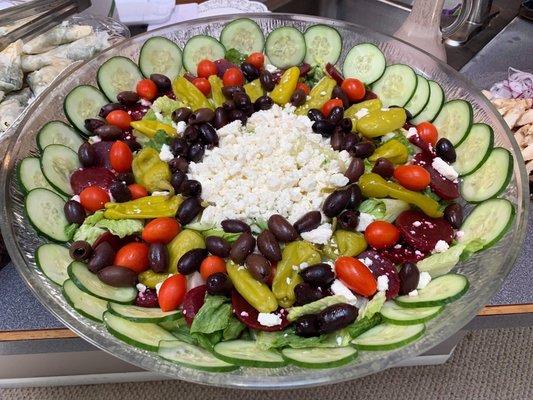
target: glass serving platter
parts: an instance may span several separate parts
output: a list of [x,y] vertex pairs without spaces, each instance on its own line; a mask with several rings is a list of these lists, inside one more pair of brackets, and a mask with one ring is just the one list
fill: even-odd
[[343,39],[343,51],[340,61],[341,66],[347,52],[355,43],[368,42],[376,44],[384,53],[389,64],[400,62],[409,65],[418,73],[441,84],[448,99],[463,98],[473,105],[475,122],[485,122],[494,128],[496,145],[510,149],[516,160],[511,182],[503,195],[516,205],[516,217],[510,230],[497,244],[488,250],[478,253],[455,268],[458,272],[467,276],[471,287],[464,296],[446,307],[446,311],[428,323],[425,335],[413,344],[388,352],[361,352],[355,361],[345,366],[334,369],[315,370],[290,367],[275,369],[243,368],[227,373],[202,372],[165,361],[153,353],[125,344],[108,333],[105,327],[82,316],[69,306],[61,294],[60,288],[49,281],[35,265],[34,250],[46,240],[36,234],[24,213],[23,197],[17,181],[16,165],[24,157],[37,154],[35,136],[41,126],[51,119],[65,120],[62,107],[63,98],[74,87],[81,84],[95,84],[96,73],[100,65],[111,56],[122,55],[137,60],[140,49],[145,40],[156,35],[166,36],[183,47],[188,38],[199,33],[217,37],[225,24],[235,18],[231,16],[219,16],[183,22],[144,34],[120,43],[65,74],[33,103],[19,125],[3,162],[0,197],[0,221],[7,248],[21,275],[42,303],[61,321],[85,340],[117,357],[147,370],[187,381],[223,387],[258,389],[294,388],[328,384],[356,378],[388,368],[403,360],[417,356],[445,340],[467,324],[497,291],[513,265],[524,239],[528,208],[528,183],[524,164],[517,145],[501,117],[481,92],[454,70],[430,55],[406,43],[364,27],[329,19],[285,14],[242,14],[258,22],[266,34],[279,26],[293,26],[303,31],[310,25],[318,23],[330,24],[339,31]]

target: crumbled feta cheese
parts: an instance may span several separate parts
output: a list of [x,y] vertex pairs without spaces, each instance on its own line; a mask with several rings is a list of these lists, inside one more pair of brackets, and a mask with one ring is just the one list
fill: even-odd
[[430,282],[432,278],[431,277],[429,273],[425,271],[422,271],[419,276],[419,280],[417,285],[417,289],[422,289],[426,287]]
[[94,144],[102,141],[100,137],[96,135],[92,136],[91,135],[88,139],[88,141],[90,144]]
[[441,253],[447,250],[448,250],[449,246],[447,242],[443,240],[439,240],[435,245],[435,247],[433,251],[435,253]]
[[274,65],[270,64],[266,64],[265,66],[265,70],[266,70],[271,73],[277,71],[278,69]]
[[301,270],[305,269],[309,267],[309,264],[306,262],[304,262],[299,265],[299,269]]
[[179,135],[183,134],[187,125],[185,121],[180,121],[177,123],[173,123],[172,125],[176,130]]
[[165,191],[155,191],[150,194],[153,196],[165,196],[169,195],[169,192]]
[[336,279],[335,279],[331,285],[330,289],[334,295],[341,295],[345,297],[349,302],[351,301],[355,301],[358,299],[357,298],[348,287],[343,284],[340,280]]
[[362,262],[362,263],[368,267],[372,266],[373,262],[369,257],[365,257],[364,259],[360,259],[358,260]]
[[289,284],[290,284],[292,280],[291,279],[290,277],[286,277],[286,283]]
[[174,157],[170,149],[170,146],[166,144],[163,144],[161,148],[161,150],[159,154],[159,158],[163,161],[167,162],[171,161]]
[[381,141],[384,142],[385,142],[391,139],[395,138],[396,134],[395,132],[389,132],[381,137]]
[[159,295],[159,292],[161,287],[163,283],[164,282],[159,282],[161,283],[156,284],[155,288],[156,290],[156,294]]
[[302,239],[312,243],[319,244],[327,244],[330,239],[333,233],[331,224],[325,223],[318,227],[313,230],[306,232],[302,232],[301,235]]
[[79,203],[80,201],[80,197],[79,195],[75,195],[73,196],[72,196],[70,200],[71,200],[75,201]]
[[419,290],[415,289],[407,294],[409,295],[407,296],[413,297],[418,296],[418,291]]
[[389,111],[389,108],[387,107],[383,107],[382,106],[381,111]]
[[373,215],[367,213],[361,212],[359,216],[358,224],[356,228],[356,230],[360,232],[364,232],[366,229],[375,219]]
[[246,311],[242,311],[240,314],[241,317],[248,317],[249,315]]
[[406,137],[409,138],[412,136],[414,136],[418,134],[416,127],[410,127],[407,132]]
[[136,286],[137,290],[142,293],[146,291],[147,289],[147,288],[144,284],[140,283],[139,282]]
[[358,119],[360,119],[369,114],[369,110],[366,108],[361,108],[360,110],[356,112],[355,117]]
[[339,347],[342,343],[342,337],[338,336],[336,339],[336,342]]
[[456,230],[455,236],[457,239],[461,239],[464,235],[464,231],[458,230],[457,232]]
[[266,313],[260,312],[258,315],[257,320],[261,325],[269,327],[279,325],[283,322],[280,316],[276,314],[272,313]]
[[389,277],[386,275],[379,275],[377,279],[377,290],[380,291],[387,291],[389,286]]
[[419,221],[415,221],[411,224],[416,227],[419,227],[423,224]]
[[454,168],[439,157],[437,157],[433,159],[432,163],[432,167],[438,172],[446,178],[453,181],[458,178],[458,173]]
[[145,99],[141,98],[140,101],[141,105],[142,105],[146,107],[152,106],[150,105],[153,104],[149,101]]

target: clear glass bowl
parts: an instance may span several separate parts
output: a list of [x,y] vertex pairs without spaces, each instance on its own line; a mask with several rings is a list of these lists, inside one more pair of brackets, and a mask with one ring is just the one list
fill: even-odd
[[217,37],[225,23],[232,20],[233,16],[220,16],[181,23],[142,35],[118,44],[71,71],[39,97],[21,122],[4,159],[1,180],[1,227],[9,252],[20,273],[42,303],[69,328],[94,345],[128,362],[157,373],[188,381],[226,387],[263,389],[304,387],[338,382],[377,372],[428,350],[452,335],[469,322],[497,291],[513,265],[524,238],[527,215],[528,186],[524,164],[516,143],[499,114],[479,91],[458,73],[431,56],[405,43],[388,36],[374,32],[368,28],[333,20],[304,16],[277,14],[249,14],[267,33],[280,26],[291,25],[303,31],[311,24],[326,23],[338,29],[344,41],[341,64],[348,50],[356,43],[367,42],[375,43],[385,53],[388,63],[400,62],[411,66],[419,73],[441,84],[445,91],[447,99],[462,98],[473,104],[475,121],[487,123],[494,128],[496,144],[511,150],[516,160],[511,182],[503,196],[516,203],[516,217],[511,229],[497,245],[476,255],[456,268],[458,272],[467,275],[471,285],[469,291],[457,301],[447,306],[445,311],[435,319],[427,323],[427,331],[421,339],[411,345],[390,352],[361,352],[357,360],[350,364],[333,370],[309,370],[292,367],[277,369],[242,368],[231,373],[209,373],[186,368],[161,359],[155,354],[125,344],[108,333],[103,325],[84,318],[71,308],[62,297],[60,288],[49,282],[35,265],[34,252],[37,246],[45,242],[31,227],[24,213],[23,197],[17,182],[16,165],[24,157],[37,154],[35,136],[41,126],[51,119],[65,120],[62,107],[63,98],[75,86],[81,84],[94,84],[98,68],[109,56],[122,55],[136,60],[142,43],[151,36],[163,35],[183,46],[188,38],[197,34],[206,34]]

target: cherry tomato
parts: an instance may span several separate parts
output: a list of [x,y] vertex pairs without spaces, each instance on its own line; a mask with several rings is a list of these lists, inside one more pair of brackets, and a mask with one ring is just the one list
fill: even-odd
[[132,196],[132,200],[148,196],[148,193],[146,189],[142,185],[138,184],[132,184],[128,186]]
[[183,301],[186,292],[187,282],[186,277],[180,274],[176,274],[171,276],[164,281],[159,289],[158,298],[159,303],[161,310],[166,312],[176,310]]
[[149,101],[153,100],[157,95],[158,93],[157,85],[151,80],[149,79],[143,79],[137,83],[136,90],[138,95],[142,98]]
[[422,140],[423,140],[427,143],[429,143],[434,146],[436,144],[438,137],[438,133],[436,128],[432,123],[428,122],[420,122],[416,127],[418,134]]
[[247,57],[245,61],[248,63],[252,64],[254,66],[259,70],[263,68],[264,62],[264,57],[263,53],[257,52],[253,52],[255,53],[252,53]]
[[142,239],[149,243],[162,243],[167,244],[180,232],[181,226],[176,219],[169,217],[162,217],[154,219],[147,224],[145,226],[142,232]]
[[341,99],[335,98],[327,101],[322,107],[322,112],[325,117],[328,117],[331,111],[334,107],[343,107],[343,103]]
[[217,73],[217,69],[216,65],[213,61],[205,59],[205,60],[200,61],[197,66],[197,76],[203,78],[207,78],[212,75],[216,75]]
[[226,267],[224,259],[220,257],[214,255],[210,255],[203,260],[200,266],[200,274],[205,281],[211,275],[218,272],[226,272]]
[[120,110],[112,110],[106,117],[106,121],[111,125],[117,126],[119,128],[123,130],[129,129],[131,121],[131,117],[126,111]]
[[107,191],[98,186],[89,186],[83,190],[80,194],[80,202],[84,208],[90,212],[94,212],[104,208],[105,203],[110,201],[109,193],[108,195]]
[[364,233],[365,238],[368,244],[376,249],[383,249],[394,245],[398,242],[400,235],[399,230],[392,224],[388,222],[384,221],[375,221],[368,225]]
[[396,168],[394,172],[394,178],[404,187],[411,190],[418,191],[424,190],[430,183],[431,177],[428,171],[424,168],[420,166],[416,165],[401,165]]
[[196,78],[191,82],[205,95],[203,96],[207,96],[210,94],[211,90],[211,86],[209,82],[206,78]]
[[132,242],[123,246],[115,255],[114,264],[120,266],[128,268],[136,272],[136,273],[140,273],[148,269],[149,263],[148,254],[149,250],[149,246],[145,243],[136,242]]
[[308,85],[307,84],[303,82],[299,82],[296,87],[296,89],[300,89],[301,90],[307,95],[310,93],[310,89]]
[[345,78],[341,85],[341,89],[345,92],[351,102],[362,100],[365,97],[366,91],[364,84],[360,80],[353,78]]
[[241,86],[244,84],[245,80],[242,72],[239,68],[235,67],[232,67],[227,69],[224,73],[223,78],[223,85],[226,86]]
[[343,256],[338,258],[335,262],[335,271],[339,279],[349,288],[358,294],[367,297],[373,295],[377,289],[377,280],[367,266],[357,259],[350,257]]
[[110,147],[109,157],[110,163],[114,170],[120,173],[127,172],[131,170],[132,163],[133,159],[133,155],[131,150],[125,142],[121,141],[117,141]]

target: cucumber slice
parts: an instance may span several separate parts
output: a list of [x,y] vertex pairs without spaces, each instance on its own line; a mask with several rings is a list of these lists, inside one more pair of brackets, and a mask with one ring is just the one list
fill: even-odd
[[369,85],[380,79],[384,72],[386,67],[386,62],[385,57],[379,48],[373,44],[367,43],[363,43],[354,46],[347,54],[343,65],[343,73],[346,78],[354,78],[358,79],[367,85]]
[[410,325],[419,324],[430,320],[442,312],[444,306],[427,307],[419,308],[404,308],[392,301],[386,301],[380,312],[385,322],[397,325]]
[[84,123],[86,119],[91,118],[97,118],[97,117],[102,106],[103,106],[109,103],[103,94],[93,86],[87,85],[76,86],[65,98],[64,103],[64,111],[67,118],[74,127],[86,135],[90,135],[90,132],[85,128]]
[[36,139],[38,148],[42,152],[49,144],[60,144],[70,148],[76,153],[84,141],[76,131],[72,127],[61,121],[50,121],[43,126],[38,133]]
[[183,50],[183,64],[186,70],[196,76],[197,70],[197,66],[199,62],[205,59],[213,61],[224,58],[226,50],[220,42],[210,36],[200,35],[196,35],[188,40]]
[[134,322],[117,316],[107,311],[103,314],[103,320],[107,329],[112,335],[128,344],[150,351],[158,352],[159,342],[164,340],[166,341],[175,340],[175,337],[165,330],[156,324],[152,323],[144,323]]
[[72,260],[69,253],[69,249],[60,245],[52,243],[49,243],[39,246],[35,254],[36,264],[50,280],[59,285],[62,285],[69,278],[68,275],[67,269]]
[[383,323],[367,331],[353,340],[352,341],[356,348],[362,350],[375,351],[392,350],[406,345],[416,340],[422,336],[425,330],[425,324],[403,325],[396,325],[387,323]]
[[143,45],[140,51],[138,62],[140,70],[145,77],[149,78],[151,74],[162,74],[173,80],[180,74],[182,67],[182,52],[178,45],[165,37],[157,36],[148,39]]
[[227,49],[235,49],[244,54],[248,55],[254,52],[262,52],[265,40],[262,30],[256,22],[248,18],[239,18],[225,25],[220,35],[220,43]]
[[459,239],[460,243],[467,243],[473,240],[481,240],[484,245],[483,249],[487,249],[498,241],[508,230],[511,226],[514,219],[515,209],[512,203],[505,199],[492,199],[483,202],[475,207],[468,216],[463,223],[460,230],[463,232],[463,236]]
[[255,341],[237,340],[233,340],[233,341],[221,342],[215,345],[213,350],[216,357],[226,362],[240,366],[267,368],[281,367],[286,365],[286,362],[283,358],[280,353],[272,350],[262,350],[257,346]]
[[37,188],[30,191],[25,198],[25,209],[30,222],[38,232],[52,240],[59,242],[66,242],[71,239],[66,233],[66,229],[69,224],[64,214],[64,210],[65,200],[58,194],[47,189],[41,188]]
[[457,99],[446,102],[434,120],[433,123],[437,129],[440,138],[446,138],[455,146],[457,146],[465,139],[471,128],[473,119],[473,110],[471,105],[466,101]]
[[214,372],[225,372],[232,371],[238,368],[238,366],[228,363],[217,358],[211,353],[206,350],[190,344],[177,340],[168,341],[164,340],[159,343],[158,354],[163,358],[181,365],[195,369]]
[[444,92],[441,86],[437,83],[433,81],[429,80],[428,82],[430,91],[429,95],[429,99],[427,103],[420,113],[410,121],[415,125],[421,122],[427,121],[432,122],[441,110],[445,100]]
[[328,63],[335,64],[338,60],[342,51],[342,38],[337,30],[329,26],[321,24],[317,24],[309,27],[305,32],[304,36],[306,47],[306,53],[304,61],[312,66],[316,65],[323,66]]
[[395,106],[403,107],[413,96],[416,90],[417,84],[417,80],[416,75],[412,68],[403,64],[395,64],[388,66],[380,79],[372,85],[372,90],[381,100],[384,107]]
[[335,348],[286,348],[282,350],[282,356],[290,363],[300,367],[307,368],[318,369],[333,368],[344,365],[356,359],[357,355],[357,349],[353,347],[339,347]]
[[490,154],[494,143],[494,138],[493,129],[485,123],[474,123],[471,128],[467,136],[463,141],[456,149],[456,161],[452,165],[454,169],[458,172],[460,176],[465,176],[475,171],[486,161]]
[[93,296],[81,290],[74,284],[72,280],[68,279],[63,284],[62,293],[68,303],[78,312],[84,316],[98,322],[103,322],[103,313],[107,310],[108,302]]
[[405,109],[410,112],[413,117],[419,114],[424,108],[428,102],[430,97],[430,90],[429,83],[426,78],[425,78],[417,74],[417,84],[416,89],[412,97],[405,106]]
[[117,102],[117,95],[123,91],[134,91],[138,82],[143,79],[143,77],[137,65],[131,59],[121,56],[116,56],[109,59],[100,66],[97,73],[97,82],[99,87],[106,96],[111,102]]
[[477,203],[497,196],[505,190],[512,176],[513,166],[513,158],[510,152],[506,149],[498,147],[492,150],[484,163],[474,172],[464,177],[461,184],[461,195],[467,201],[473,203]]
[[120,317],[127,319],[134,322],[147,322],[158,323],[166,321],[171,321],[179,319],[183,316],[180,311],[175,311],[165,312],[158,308],[152,308],[140,307],[132,305],[127,305],[111,303],[109,305],[109,312]]
[[19,164],[17,169],[19,182],[24,192],[27,193],[32,190],[36,188],[42,188],[50,190],[55,191],[51,185],[47,181],[42,172],[39,158],[33,157],[27,157],[22,160]]
[[465,276],[458,274],[445,274],[434,279],[423,289],[418,289],[418,295],[414,296],[405,295],[396,297],[394,301],[402,307],[408,308],[429,307],[440,306],[454,301],[461,297],[468,290],[469,282]]
[[129,304],[136,298],[137,290],[133,287],[114,287],[106,284],[99,280],[97,276],[88,270],[87,266],[83,263],[74,261],[68,266],[68,273],[69,277],[76,285],[81,290],[101,299],[122,304]]
[[280,69],[284,69],[293,66],[297,66],[304,60],[306,53],[306,46],[305,39],[302,33],[293,27],[282,27],[274,30],[267,37],[265,45],[265,52],[271,64]]
[[54,144],[46,147],[42,153],[41,162],[41,168],[44,175],[48,182],[57,190],[62,194],[68,196],[72,196],[74,193],[70,184],[70,177],[74,171],[81,167],[77,153],[71,149],[62,145]]

